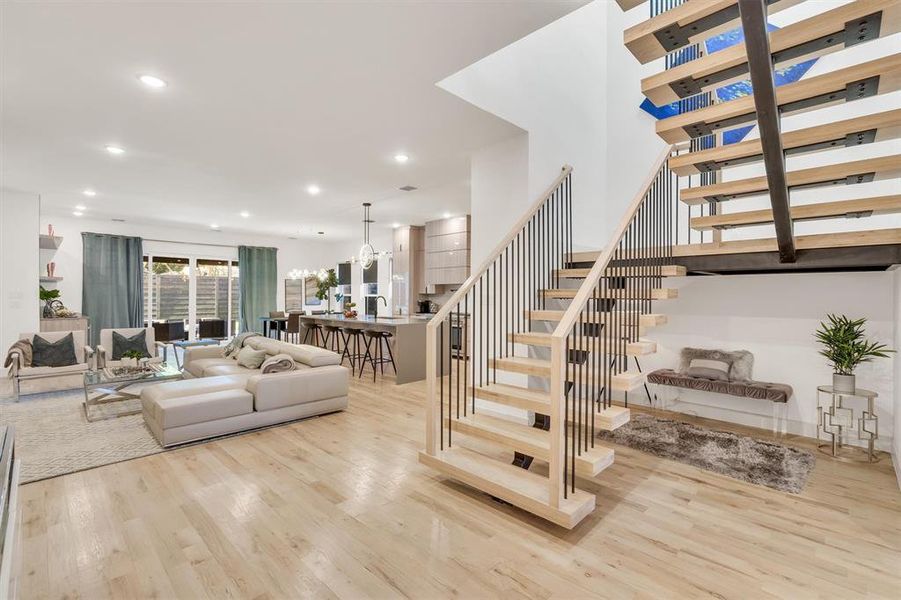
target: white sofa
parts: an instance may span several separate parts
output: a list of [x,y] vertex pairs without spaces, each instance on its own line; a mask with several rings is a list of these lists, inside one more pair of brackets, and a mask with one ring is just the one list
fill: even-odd
[[19,334],[19,339],[31,340],[37,335],[50,342],[56,342],[71,333],[73,337],[76,364],[58,367],[49,367],[45,366],[35,367],[25,367],[21,356],[16,351],[10,375],[13,381],[14,396],[17,401],[22,391],[21,387],[23,383],[30,384],[25,393],[38,393],[54,390],[75,388],[83,385],[83,373],[93,367],[93,350],[86,345],[86,332],[82,330],[73,331],[35,332]]
[[100,330],[100,342],[96,349],[96,368],[115,367],[123,365],[121,360],[112,360],[113,340],[113,332],[117,333],[128,338],[145,331],[146,348],[150,358],[147,362],[154,363],[166,362],[166,345],[161,342],[155,342],[154,330],[151,326],[146,328],[124,328],[104,329]]
[[263,374],[260,369],[251,369],[238,365],[234,359],[223,357],[224,348],[216,346],[193,347],[186,350],[183,373],[186,379],[147,387],[141,393],[143,415],[149,429],[163,446],[170,446],[342,410],[348,406],[349,370],[340,365],[341,359],[337,353],[311,346],[300,346],[262,337],[253,337],[246,340],[246,345],[266,351],[268,356],[286,353],[295,360],[297,370],[281,373]]

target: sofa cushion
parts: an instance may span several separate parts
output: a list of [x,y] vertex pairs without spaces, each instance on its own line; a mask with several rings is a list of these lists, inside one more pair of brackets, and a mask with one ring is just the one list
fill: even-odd
[[295,362],[305,364],[312,367],[319,367],[333,365],[339,365],[342,357],[337,353],[316,346],[291,344],[278,340],[260,336],[248,338],[244,344],[258,350],[264,350],[270,356],[282,353],[290,355]]
[[82,373],[88,369],[88,365],[85,363],[80,363],[76,364],[59,367],[26,367],[19,370],[19,374],[22,376],[34,376],[47,374],[64,375]]
[[247,377],[229,375],[194,379],[188,379],[161,383],[156,385],[148,386],[141,390],[141,396],[142,402],[153,401],[159,401],[166,398],[181,397],[231,389],[245,389]]
[[239,351],[237,355],[237,364],[248,369],[259,369],[263,362],[266,360],[267,354],[265,350],[256,350],[251,347],[246,346]]
[[249,413],[253,411],[253,399],[250,393],[242,389],[229,389],[187,396],[164,398],[150,402],[144,406],[145,412],[163,429],[188,425],[216,420]]
[[112,343],[111,356],[112,360],[117,361],[122,359],[126,352],[135,352],[139,354],[141,358],[150,358],[151,354],[148,351],[146,337],[146,330],[143,329],[137,333],[129,336],[123,335],[117,331],[112,331]]
[[51,342],[39,335],[35,335],[32,341],[32,366],[37,367],[60,367],[74,365],[78,363],[75,351],[75,347],[72,332],[59,339]]
[[349,372],[346,367],[336,365],[281,373],[251,376],[247,381],[246,389],[254,395],[254,407],[256,411],[264,411],[331,398],[346,396],[348,392]]
[[216,357],[214,358],[202,358],[192,360],[185,365],[185,369],[195,377],[204,377],[207,369],[216,366],[233,366],[237,363],[232,359],[221,357]]
[[234,361],[230,361],[231,364],[216,365],[204,369],[204,377],[228,375],[241,375],[248,376],[260,373],[259,369],[251,369],[241,366]]

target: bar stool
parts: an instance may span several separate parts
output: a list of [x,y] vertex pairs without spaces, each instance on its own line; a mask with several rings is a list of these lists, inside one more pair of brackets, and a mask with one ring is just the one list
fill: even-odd
[[[363,366],[360,370],[360,377],[362,377],[363,368],[368,360],[373,370],[373,381],[376,381],[377,368],[381,368],[381,374],[384,375],[384,363],[390,363],[396,376],[396,368],[391,347],[390,338],[393,337],[391,333],[383,331],[366,330],[364,333],[367,338],[366,343],[366,350],[363,362]],[[389,358],[384,358],[383,345],[388,349]],[[375,347],[371,347],[374,341]]]
[[340,352],[341,342],[347,343],[341,338],[341,327],[332,325],[323,325],[324,335],[324,340],[323,347],[336,352]]
[[312,345],[321,347],[323,339],[322,336],[322,326],[313,320],[305,319],[301,321],[306,329],[303,341],[306,345],[312,336]]
[[358,363],[362,374],[362,368],[365,361],[366,353],[361,352],[361,330],[356,328],[344,327],[340,329],[344,336],[344,348],[342,354],[342,364],[346,357],[351,365],[353,376]]

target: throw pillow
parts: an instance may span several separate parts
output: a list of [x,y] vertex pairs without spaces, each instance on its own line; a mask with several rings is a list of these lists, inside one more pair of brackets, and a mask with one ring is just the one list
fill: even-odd
[[259,369],[266,358],[268,354],[263,350],[255,350],[249,346],[245,346],[238,352],[237,361],[238,365],[251,369]]
[[55,342],[50,342],[36,334],[32,341],[32,346],[33,350],[31,367],[57,367],[73,365],[77,364],[77,359],[75,353],[74,340],[71,332],[64,337]]
[[686,370],[685,375],[692,377],[722,381],[729,381],[728,373],[720,369],[710,368],[699,366],[693,366]]
[[112,341],[113,345],[112,352],[112,360],[117,361],[121,360],[126,352],[133,351],[140,352],[142,358],[149,358],[151,357],[147,350],[146,339],[146,330],[143,330],[133,336],[129,337],[124,336],[114,331],[112,334]]

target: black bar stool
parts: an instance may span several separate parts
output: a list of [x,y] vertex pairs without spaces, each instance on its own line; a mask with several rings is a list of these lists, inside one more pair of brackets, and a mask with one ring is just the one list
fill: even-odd
[[323,347],[336,352],[341,352],[341,342],[347,343],[341,338],[341,329],[339,326],[327,325],[323,325],[324,335],[324,340]]
[[359,364],[361,372],[365,359],[366,352],[361,352],[361,330],[356,328],[346,327],[340,329],[344,336],[344,348],[342,354],[342,364],[346,357],[351,365],[353,375],[358,364]]
[[[396,376],[396,368],[391,347],[390,337],[393,337],[391,333],[383,331],[366,330],[364,333],[366,337],[366,351],[360,371],[360,377],[362,377],[363,369],[368,360],[373,370],[373,381],[376,381],[377,369],[381,368],[381,374],[384,375],[384,367],[385,363],[390,363]],[[387,347],[389,357],[384,359],[383,346]]]
[[307,344],[312,336],[312,345],[322,347],[323,336],[322,331],[322,326],[315,321],[307,319],[302,321],[306,330],[303,341],[303,344]]

